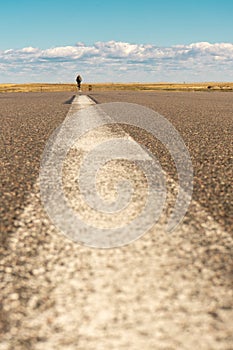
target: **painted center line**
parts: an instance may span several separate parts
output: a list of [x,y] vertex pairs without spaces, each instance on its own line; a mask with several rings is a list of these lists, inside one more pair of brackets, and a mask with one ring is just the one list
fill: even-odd
[[[120,249],[93,249],[75,243],[59,232],[49,219],[41,203],[38,180],[23,212],[17,222],[18,229],[10,239],[10,250],[13,262],[20,267],[20,275],[25,293],[29,290],[31,294],[27,303],[23,302],[20,309],[20,322],[16,338],[21,345],[30,334],[34,350],[51,349],[130,349],[135,350],[153,348],[157,349],[166,348],[175,349],[174,344],[183,349],[210,349],[229,348],[230,328],[232,313],[227,307],[232,295],[227,285],[218,284],[218,274],[206,262],[206,247],[202,245],[203,239],[208,243],[208,251],[215,251],[217,243],[223,241],[232,242],[232,238],[203,210],[199,203],[192,201],[192,215],[171,234],[164,233],[164,218],[140,239]],[[107,217],[97,217],[75,195],[77,174],[73,167],[74,163],[79,164],[82,156],[96,144],[112,137],[129,137],[121,128],[104,127],[102,130],[93,132],[74,146],[69,156],[71,161],[64,165],[64,185],[67,197],[76,211],[83,213],[84,218],[98,224],[115,224]],[[137,186],[136,191],[138,196],[133,204],[135,211],[141,208],[144,185],[143,174],[135,175],[135,169],[127,165],[125,171],[120,164],[111,164],[104,174],[104,178],[99,184],[104,186],[102,196],[110,200],[115,193],[110,169],[136,180]],[[94,104],[87,96],[77,96],[66,118],[71,118],[76,111]],[[5,334],[2,347],[9,350],[13,335]],[[229,253],[226,247],[222,246],[218,253],[218,258]],[[167,181],[171,188],[176,189],[177,184],[167,176]],[[167,203],[174,202],[174,194],[168,193]],[[215,307],[218,312],[218,317],[211,317]],[[213,335],[203,331],[214,328]],[[126,217],[118,216],[117,221],[124,221]],[[26,258],[27,263],[22,266],[21,258]]]

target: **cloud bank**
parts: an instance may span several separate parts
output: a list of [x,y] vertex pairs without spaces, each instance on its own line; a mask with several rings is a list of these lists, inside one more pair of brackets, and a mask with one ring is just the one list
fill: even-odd
[[73,82],[77,73],[81,73],[86,82],[140,82],[172,81],[176,82],[191,81],[233,81],[233,43],[219,43],[211,44],[207,42],[200,42],[187,45],[179,45],[168,47],[160,47],[153,45],[134,44],[123,42],[108,41],[110,42],[97,42],[93,45],[89,46],[79,42],[73,46],[67,46],[42,49],[31,47],[27,47],[20,49],[11,49],[0,52],[0,83],[9,82]]

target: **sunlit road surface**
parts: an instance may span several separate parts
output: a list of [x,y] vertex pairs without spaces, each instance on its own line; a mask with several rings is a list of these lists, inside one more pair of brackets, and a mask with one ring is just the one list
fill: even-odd
[[[230,349],[232,345],[231,331],[232,311],[231,257],[232,249],[232,238],[228,230],[210,215],[210,213],[194,199],[184,220],[176,230],[169,234],[164,231],[164,222],[177,193],[177,184],[173,177],[166,173],[167,186],[170,190],[167,200],[167,207],[158,224],[142,237],[129,245],[119,248],[105,250],[86,247],[73,242],[53,226],[44,209],[40,199],[39,180],[36,181],[23,209],[14,222],[14,232],[9,239],[7,249],[2,260],[2,281],[3,313],[7,319],[1,341],[0,349],[139,349]],[[85,220],[92,220],[93,216],[75,192],[75,170],[84,155],[89,152],[93,145],[113,137],[120,138],[132,137],[124,128],[107,126],[91,133],[73,147],[64,166],[64,190],[74,209],[82,214]],[[128,214],[133,216],[144,205],[143,196],[146,184],[142,173],[135,170],[132,165],[112,162],[111,166],[101,173],[103,186],[103,195],[114,196],[112,180],[117,173],[134,181],[136,185],[137,199]],[[94,103],[83,96],[74,100],[67,117]],[[106,221],[105,217],[95,217],[95,224],[104,226]],[[125,219],[120,216],[117,220]]]

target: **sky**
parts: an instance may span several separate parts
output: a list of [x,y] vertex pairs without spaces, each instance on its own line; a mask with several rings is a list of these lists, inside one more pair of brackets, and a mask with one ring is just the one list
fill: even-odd
[[0,83],[45,82],[73,82],[78,72],[82,75],[85,82],[145,82],[168,81],[178,82],[207,81],[233,81],[233,0],[227,0],[122,0],[24,0],[0,0]]

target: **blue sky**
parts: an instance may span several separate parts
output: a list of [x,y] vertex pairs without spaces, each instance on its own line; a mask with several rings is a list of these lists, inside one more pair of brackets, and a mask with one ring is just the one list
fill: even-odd
[[[135,62],[135,71],[139,72],[139,80],[149,81],[151,76],[150,69],[154,76],[153,80],[174,80],[178,81],[187,80],[226,80],[232,77],[232,69],[231,58],[232,48],[224,46],[225,56],[221,56],[221,46],[189,48],[191,44],[206,42],[213,45],[226,43],[233,44],[233,0],[190,0],[146,0],[142,1],[134,0],[88,0],[55,0],[10,0],[6,1],[0,0],[0,29],[1,33],[0,50],[0,81],[5,82],[10,81],[14,78],[16,82],[33,81],[71,81],[73,75],[77,69],[81,70],[89,81],[133,81],[133,66]],[[176,51],[174,56],[166,55],[167,50],[177,45],[183,45],[189,53],[179,61],[181,53]],[[51,61],[64,73],[60,74],[51,73]],[[201,59],[198,68],[195,61],[192,68],[191,61],[192,55]],[[40,53],[25,50],[22,56],[22,50],[29,47],[39,49]],[[135,61],[135,52],[131,44],[138,45],[138,55]],[[49,59],[46,55],[48,51],[58,48],[57,55],[49,53]],[[203,71],[206,57],[210,73]],[[148,54],[148,45],[158,53]],[[82,47],[79,51],[85,52],[82,57],[77,52],[77,47]],[[143,62],[141,51],[147,52]],[[122,50],[130,52],[129,56],[122,54]],[[123,70],[121,75],[117,74],[119,66]],[[118,42],[129,44],[121,46],[120,52]],[[108,52],[101,57],[101,50],[106,51],[106,47]],[[106,46],[100,46],[95,47],[95,43],[101,43]],[[224,62],[223,73],[218,72]],[[187,67],[184,63],[185,57],[189,61]],[[93,62],[96,62],[96,73],[93,67]],[[163,54],[159,56],[158,47]],[[108,42],[112,42],[110,51]],[[68,46],[71,51],[63,49]],[[87,55],[91,52],[92,59]],[[216,58],[211,62],[211,56]],[[70,70],[67,68],[70,61]],[[76,54],[70,54],[76,50]],[[46,61],[48,68],[46,72]],[[156,76],[156,66],[158,70]]]

